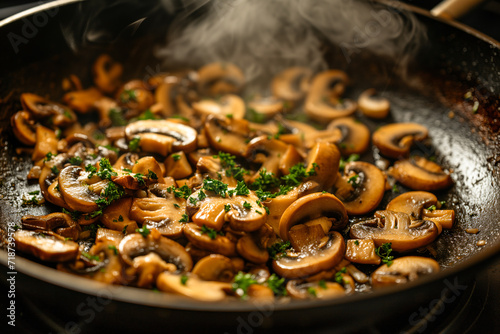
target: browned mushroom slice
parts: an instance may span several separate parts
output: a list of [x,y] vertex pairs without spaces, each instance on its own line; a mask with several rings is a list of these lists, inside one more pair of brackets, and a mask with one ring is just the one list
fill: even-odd
[[127,234],[133,233],[138,228],[137,224],[135,220],[130,219],[129,214],[132,204],[133,199],[129,197],[117,200],[103,210],[101,221],[107,228],[121,232],[126,231]]
[[113,167],[115,170],[119,170],[128,169],[132,170],[135,164],[139,159],[139,155],[135,153],[131,153],[129,152],[120,156],[116,162],[114,163]]
[[254,235],[246,234],[238,240],[236,247],[239,254],[245,259],[253,263],[260,264],[266,263],[269,258],[269,254],[266,248],[262,246],[261,242]]
[[57,137],[54,131],[38,124],[36,131],[36,142],[34,150],[32,156],[32,160],[36,161],[45,157],[49,152],[53,154],[57,154],[57,143],[58,145]]
[[154,97],[144,82],[139,80],[131,80],[123,85],[123,87],[118,91],[115,98],[119,101],[120,105],[129,109],[139,111],[144,111],[153,105],[154,101]]
[[192,223],[185,224],[184,233],[187,239],[195,246],[201,249],[208,250],[214,253],[221,254],[227,256],[236,256],[236,247],[235,242],[230,239],[226,236],[217,234],[217,232],[209,236],[208,232],[205,232],[202,227]]
[[153,153],[157,153],[165,156],[172,151],[177,151],[181,150],[185,152],[189,152],[195,150],[197,145],[197,134],[196,130],[188,126],[181,124],[165,120],[143,120],[131,123],[125,127],[126,138],[130,141],[136,137],[140,138],[139,144],[142,150]]
[[[283,174],[287,174],[290,167],[302,161],[300,155],[294,147],[279,140],[266,137],[265,136],[255,138],[249,142],[245,154],[246,158],[253,162],[261,164],[259,172],[265,172],[274,174],[276,176]],[[253,181],[260,175],[256,172]]]
[[205,257],[198,261],[194,267],[193,266],[192,274],[194,274],[202,280],[208,281],[231,282],[235,274],[235,271],[231,259],[222,255],[218,254],[212,254]]
[[434,222],[438,228],[439,233],[441,233],[442,228],[451,229],[453,225],[455,216],[454,210],[440,210],[441,204],[433,193],[418,191],[414,191],[412,192],[408,192],[400,195],[395,198],[387,205],[386,210],[398,212],[403,212],[410,215],[411,219],[422,220],[429,220]]
[[100,197],[97,193],[89,189],[89,182],[88,173],[84,171],[81,167],[75,166],[69,166],[61,170],[58,178],[59,188],[64,200],[72,210],[88,213],[98,210],[98,206],[96,202]]
[[22,224],[24,229],[38,230],[51,231],[55,230],[56,233],[66,238],[69,238],[75,241],[78,240],[81,229],[79,225],[74,222],[71,218],[71,216],[65,213],[56,212],[47,215],[41,216],[26,215],[21,218]]
[[185,225],[180,222],[183,218],[186,206],[186,202],[184,199],[171,196],[171,198],[163,198],[159,197],[151,198],[134,198],[130,210],[130,218],[149,228],[156,228],[163,235],[173,238],[177,238],[181,236]]
[[333,120],[328,126],[327,129],[339,129],[342,134],[342,139],[337,143],[342,155],[347,156],[351,154],[360,154],[364,152],[368,149],[370,141],[370,132],[367,126],[352,117],[344,117]]
[[[94,105],[98,112],[99,116],[99,126],[104,128],[111,126],[113,122],[110,117],[110,113],[111,114],[118,109],[118,105],[115,100],[108,97],[102,97],[95,101]],[[123,124],[115,124],[118,125],[125,125]]]
[[88,273],[88,277],[98,281],[110,284],[123,284],[128,281],[126,277],[124,277],[124,266],[117,252],[117,247],[120,241],[108,239],[99,239],[101,240],[96,242],[89,251],[88,254],[94,257],[98,257],[102,260],[93,267],[86,270]]
[[57,262],[61,262],[73,260],[77,258],[79,249],[78,243],[64,238],[52,232],[19,230],[14,233],[14,238],[16,242],[16,248],[18,251],[30,254],[44,261]]
[[277,98],[272,96],[268,97],[262,97],[258,95],[252,98],[248,103],[248,107],[260,116],[259,118],[262,119],[267,120],[280,113],[284,111],[284,102]]
[[40,96],[34,94],[28,93],[23,93],[21,96],[21,102],[25,110],[29,110],[36,119],[45,118],[51,117],[51,122],[54,126],[58,126],[64,127],[68,126],[77,121],[77,118],[75,114],[71,109],[66,106],[50,101]]
[[376,89],[368,89],[361,94],[358,99],[358,106],[361,111],[368,117],[376,119],[382,119],[388,116],[390,108],[390,102],[385,98],[380,97],[376,97]]
[[145,237],[138,233],[130,234],[124,237],[120,243],[118,248],[121,258],[127,265],[134,265],[134,259],[139,256],[146,255],[150,253],[155,253],[161,257],[165,262],[174,264],[177,268],[176,272],[187,272],[191,270],[193,265],[191,257],[179,243],[162,236],[155,230],[151,230],[151,233]]
[[344,228],[347,225],[348,219],[347,213],[342,202],[333,195],[328,193],[314,193],[302,197],[298,199],[289,206],[282,215],[279,225],[279,234],[282,239],[286,241],[290,239],[290,230],[292,226],[316,219],[322,217],[327,217],[331,224],[329,229],[340,230]]
[[375,210],[382,200],[385,192],[385,184],[386,180],[384,174],[375,166],[366,162],[357,161],[348,163],[345,167],[343,180],[344,180],[352,186],[352,191],[346,193],[336,192],[335,195],[341,199],[349,215],[362,215]]
[[159,290],[180,295],[204,302],[213,302],[225,300],[226,296],[225,291],[231,291],[231,284],[223,282],[206,281],[198,279],[196,276],[192,275],[187,276],[174,274],[166,272],[159,274],[156,284]]
[[293,145],[310,149],[318,142],[338,143],[342,138],[342,134],[340,130],[336,128],[328,128],[324,130],[318,130],[314,127],[308,124],[296,121],[285,119],[279,119],[281,125],[289,132],[279,136],[280,140]]
[[75,110],[80,113],[87,113],[95,109],[95,102],[103,97],[100,91],[93,87],[84,90],[72,91],[65,94],[63,100],[69,107]]
[[313,79],[305,104],[305,111],[309,117],[320,122],[328,122],[340,117],[348,116],[355,112],[357,107],[356,103],[350,100],[340,98],[348,81],[348,77],[344,72],[337,70],[327,70],[316,75]]
[[355,263],[366,264],[380,264],[381,260],[379,256],[375,252],[375,245],[372,239],[364,240],[357,240],[349,239],[347,241],[347,245],[345,257],[348,260]]
[[321,271],[331,269],[341,261],[345,252],[345,247],[344,240],[340,233],[333,231],[328,234],[327,240],[322,246],[313,248],[308,251],[302,251],[299,253],[287,254],[279,259],[273,260],[272,265],[274,271],[280,276],[287,278],[298,278],[313,275]]
[[338,175],[338,171],[340,160],[340,153],[335,145],[327,142],[317,142],[308,153],[306,164],[308,166],[306,167],[307,171],[313,173],[308,179],[319,184],[322,190],[329,190],[334,185]]
[[211,95],[216,95],[230,93],[238,93],[242,88],[245,83],[245,78],[243,72],[235,64],[224,62],[216,62],[205,65],[198,70],[198,89],[202,94]]
[[409,215],[404,213],[385,210],[386,211],[377,211],[374,218],[358,223],[352,225],[350,231],[350,237],[358,239],[372,239],[377,247],[385,243],[390,243],[393,250],[397,252],[402,252],[416,249],[427,245],[434,241],[438,235],[438,230],[436,226],[433,222],[425,220],[412,221]]
[[23,144],[31,146],[35,145],[36,141],[36,136],[35,123],[31,116],[30,112],[24,111],[20,111],[16,113],[11,117],[11,125],[14,133],[17,139],[23,143]]
[[237,119],[242,119],[245,114],[245,104],[242,98],[236,95],[230,94],[221,97],[217,99],[205,99],[198,102],[194,102],[192,105],[193,109],[199,114],[205,117],[212,114],[220,116],[232,118]]
[[141,174],[147,176],[151,181],[155,180],[160,183],[164,183],[163,171],[161,166],[155,158],[151,156],[147,156],[140,159],[135,162],[132,168],[133,173]]
[[190,176],[193,172],[191,165],[190,165],[185,153],[183,151],[179,151],[172,154],[167,157],[164,162],[166,169],[166,175],[174,178],[175,179],[181,179]]
[[439,272],[440,268],[438,263],[435,260],[428,258],[416,256],[408,256],[395,259],[391,265],[389,266],[385,264],[372,273],[372,284],[375,288],[399,284],[404,284],[418,279],[419,277]]
[[389,174],[391,175],[402,184],[414,190],[427,190],[425,191],[441,190],[450,187],[453,182],[449,174],[445,173],[439,165],[420,156],[415,156],[406,160],[396,161],[393,168],[389,169]]
[[312,76],[312,72],[310,69],[302,67],[291,67],[281,72],[272,79],[271,88],[273,95],[286,101],[297,101],[303,98],[309,89],[310,80]]
[[373,133],[372,140],[373,138],[373,143],[380,151],[385,156],[396,159],[398,158],[407,156],[414,141],[421,141],[427,138],[428,134],[427,128],[417,123],[393,123],[381,127]]
[[287,292],[292,298],[301,299],[315,298],[322,299],[334,298],[343,296],[347,295],[345,289],[339,283],[326,281],[320,284],[319,281],[315,282],[305,282],[302,280],[293,279],[295,280],[289,280],[286,286]]
[[246,150],[247,142],[247,136],[249,132],[248,121],[225,118],[219,118],[213,115],[207,117],[204,127],[206,137],[211,147],[216,150],[226,152],[238,156],[243,156]]
[[113,60],[109,55],[103,54],[98,57],[95,62],[92,69],[93,73],[94,82],[98,89],[107,94],[111,94],[115,92],[120,85],[121,75],[122,77],[123,68],[121,64]]
[[[187,210],[190,215],[193,222],[198,225],[213,228],[218,231],[221,229],[225,221],[228,221],[231,228],[237,231],[241,231],[250,232],[258,230],[267,220],[267,213],[260,203],[258,198],[252,191],[245,195],[217,195],[210,191],[203,188],[193,193],[188,199]],[[235,188],[229,188],[226,192],[236,192]],[[204,184],[208,183],[206,178]]]

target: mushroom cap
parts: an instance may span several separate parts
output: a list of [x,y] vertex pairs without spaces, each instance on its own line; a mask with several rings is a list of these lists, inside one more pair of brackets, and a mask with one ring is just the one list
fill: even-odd
[[23,93],[20,98],[23,108],[32,114],[34,118],[39,119],[51,117],[51,123],[55,126],[65,127],[77,122],[77,115],[68,107],[58,103],[53,102],[35,94],[27,93]]
[[273,95],[286,101],[297,101],[303,98],[309,89],[309,82],[312,76],[312,72],[309,68],[301,67],[292,67],[284,70],[274,77],[271,83],[271,88]]
[[115,201],[104,209],[100,221],[109,229],[122,232],[125,229],[127,233],[133,233],[138,227],[137,222],[129,217],[129,213],[131,208],[133,199],[130,197],[126,197]]
[[322,190],[328,190],[334,185],[338,175],[338,171],[340,160],[340,152],[334,144],[327,142],[317,142],[311,149],[308,154],[306,162],[307,166],[306,171],[314,170],[315,174],[309,177],[308,180],[316,182],[319,184]]
[[225,291],[229,291],[231,287],[230,283],[207,281],[201,280],[193,275],[187,276],[188,278],[184,285],[181,281],[183,276],[174,274],[167,272],[163,272],[158,277],[156,283],[159,290],[180,295],[205,302],[214,302],[221,301],[227,297]]
[[434,223],[426,220],[412,221],[409,215],[399,212],[394,212],[385,210],[375,212],[375,218],[360,222],[352,225],[350,231],[350,237],[358,239],[373,239],[377,248],[385,243],[390,243],[393,250],[397,252],[402,252],[416,249],[427,245],[434,241],[438,235],[438,229]]
[[385,98],[377,97],[379,98],[374,97],[376,90],[372,88],[364,91],[358,98],[358,108],[368,117],[376,119],[382,119],[387,117],[390,109],[390,102]]
[[235,272],[234,267],[232,261],[228,257],[218,254],[211,254],[203,258],[198,261],[193,268],[192,274],[194,274],[202,280],[209,281],[232,282]]
[[207,116],[213,114],[221,116],[230,117],[236,119],[243,119],[245,114],[245,104],[242,98],[236,95],[232,94],[228,94],[221,97],[217,99],[204,99],[200,101],[192,103],[192,106],[195,111],[196,112],[203,116]]
[[55,212],[50,214],[41,216],[26,215],[21,218],[22,223],[23,227],[27,229],[38,230],[51,231],[55,230],[56,233],[64,237],[69,238],[73,240],[78,240],[81,230],[80,226],[73,221],[70,215],[60,212]]
[[288,281],[286,287],[288,293],[292,298],[301,299],[307,299],[313,297],[309,291],[314,290],[315,294],[314,298],[323,299],[345,296],[346,293],[344,287],[338,283],[326,281],[320,286],[319,282],[309,282],[301,280],[294,279]]
[[126,126],[125,131],[126,136],[129,141],[136,137],[140,137],[141,141],[139,143],[143,149],[148,149],[143,147],[144,143],[141,143],[143,139],[154,140],[166,150],[158,153],[166,152],[165,154],[174,150],[176,151],[181,150],[185,152],[189,152],[195,150],[197,146],[197,131],[191,127],[176,122],[165,120],[141,120],[129,124]]
[[420,141],[426,139],[428,135],[428,131],[426,127],[416,123],[393,123],[381,127],[373,133],[372,139],[374,144],[380,151],[385,156],[396,159],[398,158],[407,156],[414,141]]
[[135,257],[145,255],[152,252],[158,254],[165,262],[175,264],[178,272],[187,272],[191,270],[193,265],[191,257],[179,243],[162,236],[156,237],[152,235],[152,233],[145,237],[138,233],[134,233],[126,236],[120,242],[118,249],[122,260],[129,265],[133,265],[133,260]]
[[307,221],[324,216],[335,219],[333,221],[332,229],[337,230],[343,229],[347,224],[348,220],[348,216],[344,206],[338,198],[329,193],[314,193],[302,197],[293,202],[284,212],[279,223],[279,235],[284,241],[288,241],[290,238],[290,229],[295,225],[307,222]]
[[195,224],[191,223],[187,223],[184,229],[184,233],[187,239],[195,246],[201,249],[208,250],[214,253],[220,254],[231,257],[236,255],[236,247],[235,242],[230,239],[226,236],[221,235],[217,235],[215,239],[211,239],[207,234],[203,234],[201,227]]
[[331,130],[338,129],[341,131],[342,137],[338,144],[340,150],[343,156],[347,156],[351,154],[359,154],[363,153],[368,149],[370,141],[370,132],[367,126],[362,123],[353,117],[344,117],[333,120],[326,128]]
[[414,281],[421,276],[427,275],[439,272],[440,268],[438,263],[435,260],[428,258],[416,256],[408,256],[394,259],[393,262],[389,267],[386,263],[373,272],[372,277],[372,284],[374,288],[399,284],[404,284],[410,281]]
[[241,237],[238,241],[236,245],[236,249],[239,254],[246,260],[257,264],[261,264],[266,263],[269,258],[269,254],[266,248],[262,247],[255,237],[249,234],[245,234],[245,235]]
[[423,210],[433,205],[439,205],[437,198],[434,194],[428,192],[422,191],[413,191],[404,193],[396,197],[387,204],[386,210],[397,212],[402,212],[410,215],[412,219],[423,219],[422,214]]
[[234,64],[226,62],[215,62],[203,66],[198,71],[198,89],[202,94],[211,95],[215,95],[229,93],[238,93],[243,87],[245,83],[245,78],[243,73],[239,67]]
[[244,120],[240,120],[225,118],[221,118],[214,115],[209,115],[206,120],[204,126],[205,134],[210,146],[216,150],[226,152],[238,156],[243,156],[246,151],[247,143],[247,136],[249,132],[248,122]]
[[79,245],[75,242],[64,238],[52,232],[38,231],[17,230],[14,234],[14,238],[16,242],[16,250],[30,254],[44,261],[57,262],[61,262],[73,260],[77,258],[79,250]]
[[118,89],[120,85],[120,81],[123,71],[123,66],[119,63],[114,61],[110,56],[106,54],[101,54],[96,60],[94,64],[92,69],[94,82],[98,89],[107,94],[112,94]]
[[369,163],[360,161],[347,163],[345,167],[344,175],[349,175],[354,172],[358,177],[359,183],[358,181],[351,196],[342,201],[349,215],[362,215],[375,210],[382,200],[385,192],[385,175],[375,166]]
[[265,119],[269,119],[283,111],[284,111],[284,102],[276,97],[275,96],[263,97],[259,95],[253,97],[248,103],[248,107],[252,109],[261,116]]
[[404,185],[415,190],[423,190],[427,191],[440,190],[450,187],[453,182],[449,174],[445,173],[439,165],[422,157],[416,156],[409,159],[396,161],[393,168],[389,170],[389,174],[393,176],[397,180]]
[[99,195],[89,189],[87,185],[88,180],[88,174],[81,167],[70,165],[61,170],[58,178],[59,188],[64,200],[72,210],[88,213],[98,210],[98,206],[96,202],[100,197]]
[[134,198],[131,203],[129,215],[130,219],[137,222],[150,229],[155,228],[163,235],[172,238],[177,238],[183,235],[184,224],[179,222],[185,213],[186,205],[186,201],[182,198],[177,198],[171,195],[171,198],[152,197],[150,198]]
[[14,134],[18,140],[22,142],[23,144],[31,146],[35,145],[36,141],[36,136],[35,123],[30,113],[26,111],[17,111],[11,118],[11,124]]
[[332,268],[340,262],[344,256],[345,248],[344,239],[340,233],[334,231],[329,233],[327,242],[321,247],[307,252],[303,251],[293,256],[288,254],[272,262],[273,270],[279,275],[286,278],[298,278],[313,275],[324,270],[327,270]]

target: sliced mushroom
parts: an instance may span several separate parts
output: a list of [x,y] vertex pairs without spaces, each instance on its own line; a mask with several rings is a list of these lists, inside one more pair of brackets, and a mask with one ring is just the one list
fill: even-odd
[[376,89],[368,89],[361,94],[358,99],[358,106],[361,111],[368,117],[376,119],[382,119],[387,117],[390,109],[390,102],[385,98],[380,97],[376,97]]
[[137,80],[131,80],[123,85],[123,87],[118,91],[115,98],[119,101],[120,105],[134,111],[133,114],[138,114],[138,112],[144,111],[151,107],[154,102],[154,98],[152,94],[147,86],[143,81]]
[[237,119],[242,119],[245,114],[245,104],[242,98],[236,95],[230,94],[221,97],[217,99],[205,99],[198,102],[194,102],[192,105],[193,109],[200,115],[205,117],[212,114],[220,116],[232,118]]
[[408,256],[395,259],[391,265],[389,266],[385,264],[372,273],[372,284],[375,288],[399,284],[404,284],[418,279],[419,277],[439,272],[440,268],[438,263],[434,260],[429,258],[414,256]]
[[138,256],[133,259],[133,267],[136,271],[137,279],[136,285],[141,288],[151,288],[156,281],[160,273],[165,272],[172,272],[176,271],[176,266],[173,264],[165,262],[158,254],[154,253],[149,253],[146,255]]
[[211,146],[216,150],[226,152],[238,156],[242,156],[245,154],[247,143],[247,136],[249,132],[248,122],[244,120],[240,120],[225,118],[221,118],[211,115],[207,117],[204,127],[206,138]]
[[301,280],[295,280],[297,279],[288,281],[286,288],[289,295],[294,298],[299,299],[317,298],[320,299],[334,298],[344,296],[346,293],[344,288],[339,283],[327,281],[321,284],[318,282],[305,282]]
[[334,185],[338,175],[338,171],[340,160],[340,153],[335,145],[327,142],[317,142],[308,153],[306,164],[307,164],[306,170],[314,173],[307,179],[318,183],[322,190],[328,190]]
[[201,279],[207,281],[232,282],[235,272],[232,261],[229,258],[219,254],[212,254],[205,257],[198,261],[194,267],[192,273]]
[[271,85],[271,88],[273,95],[286,101],[297,101],[303,98],[309,89],[310,80],[312,76],[312,72],[309,68],[301,67],[291,67],[281,72],[273,78]]
[[100,91],[93,87],[84,90],[80,90],[74,91],[69,92],[64,95],[63,100],[69,107],[75,110],[80,113],[87,113],[95,109],[95,102],[103,97]]
[[303,251],[297,254],[287,254],[279,259],[273,260],[272,265],[274,271],[280,276],[287,278],[298,278],[313,275],[321,271],[331,269],[341,261],[345,252],[345,247],[344,240],[340,233],[333,231],[328,234],[327,239],[323,246],[311,249],[309,252]]
[[416,249],[427,245],[434,241],[438,235],[438,230],[436,226],[433,222],[425,220],[411,220],[409,215],[404,213],[385,210],[386,211],[377,211],[374,218],[351,225],[350,236],[357,239],[372,239],[377,247],[385,243],[390,243],[393,250],[397,252],[402,252]]
[[166,175],[174,178],[175,179],[180,179],[185,178],[192,174],[193,172],[191,165],[190,165],[185,153],[183,151],[179,151],[172,154],[167,157],[164,162],[166,169]]
[[427,138],[428,134],[427,128],[417,123],[393,123],[381,127],[373,133],[372,140],[373,138],[373,143],[380,151],[385,156],[396,159],[402,157],[406,157],[409,153],[412,145],[414,141],[421,141]]
[[57,262],[61,262],[73,260],[77,258],[79,249],[78,243],[64,238],[54,233],[41,231],[35,231],[19,230],[14,233],[14,238],[16,242],[16,248],[18,251],[30,254],[44,261]]
[[58,178],[59,188],[64,200],[71,209],[77,211],[88,213],[98,210],[98,206],[95,202],[101,197],[96,193],[88,188],[88,184],[89,182],[88,173],[84,171],[81,167],[75,166],[69,166],[61,170]]
[[107,228],[121,232],[126,231],[127,234],[134,233],[138,226],[135,220],[130,219],[129,214],[132,204],[133,199],[129,197],[117,200],[103,210],[102,216],[100,220]]
[[340,98],[348,81],[348,77],[344,72],[337,70],[327,70],[316,75],[313,79],[305,104],[305,110],[308,116],[317,121],[322,122],[328,122],[334,119],[351,115],[356,111],[357,105],[356,103],[350,100]]
[[184,224],[179,221],[181,221],[185,212],[186,202],[183,198],[175,198],[173,195],[168,198],[163,198],[159,197],[151,198],[134,198],[131,205],[129,215],[132,220],[134,220],[150,229],[155,228],[163,235],[172,238],[177,238],[183,235]]
[[386,210],[398,212],[403,212],[410,215],[411,219],[422,220],[429,220],[435,223],[440,234],[443,227],[448,229],[452,228],[454,222],[455,214],[454,210],[440,210],[441,204],[433,193],[418,191],[414,191],[412,192],[408,192],[400,195],[395,198],[387,205]]
[[[198,225],[213,228],[218,231],[221,229],[225,221],[229,221],[231,228],[237,231],[241,231],[250,232],[258,230],[267,220],[267,214],[264,208],[259,203],[258,197],[252,192],[246,195],[231,195],[226,196],[216,195],[211,191],[201,189],[193,193],[188,199],[187,210],[190,215],[193,222]],[[235,191],[235,188],[229,188],[228,191]]]
[[328,193],[314,193],[301,197],[294,202],[284,211],[279,224],[279,234],[282,239],[286,241],[290,239],[290,230],[292,226],[306,222],[321,217],[328,217],[328,219],[332,224],[330,228],[336,230],[341,230],[347,225],[348,219],[347,213],[342,202],[333,195]]
[[120,156],[113,166],[113,169],[118,170],[128,169],[132,170],[135,164],[139,159],[139,155],[135,153],[131,153],[129,152]]
[[193,275],[186,276],[171,274],[173,273],[163,272],[158,277],[156,284],[159,290],[180,295],[201,301],[208,302],[215,302],[224,300],[226,297],[225,291],[229,291],[231,287],[230,283],[220,282],[206,281],[198,279],[197,277]]
[[284,105],[283,101],[273,96],[269,97],[262,97],[258,95],[252,98],[248,103],[248,107],[256,113],[263,119],[267,120],[280,113],[284,111]]
[[20,111],[16,113],[11,117],[11,123],[12,129],[16,138],[24,144],[26,145],[33,146],[36,144],[36,135],[35,122],[32,118],[31,114],[26,111]]
[[290,144],[308,149],[312,148],[317,142],[325,142],[337,144],[342,138],[342,132],[336,128],[328,128],[324,130],[318,130],[314,127],[305,123],[284,119],[279,119],[280,124],[282,124],[283,128],[290,132],[279,136],[280,140]]
[[385,186],[386,180],[384,174],[375,166],[369,163],[360,161],[349,162],[345,167],[343,179],[352,185],[352,191],[347,193],[335,192],[335,194],[343,203],[349,215],[362,215],[375,210],[382,200],[385,192]]
[[105,94],[112,94],[118,89],[123,71],[123,66],[119,63],[114,61],[109,55],[103,54],[98,57],[95,62],[92,69],[93,71],[93,76],[95,85]]
[[243,72],[235,64],[224,62],[216,62],[205,65],[198,70],[198,89],[202,94],[211,95],[216,95],[230,93],[238,93],[242,88],[245,83],[245,78]]
[[236,255],[236,246],[235,242],[230,239],[226,236],[222,235],[218,235],[213,239],[202,231],[202,228],[197,225],[192,223],[185,224],[184,233],[187,239],[195,246],[201,249],[208,250],[214,253],[220,254],[231,257]]
[[49,116],[51,120],[51,124],[58,127],[64,127],[68,126],[77,121],[77,118],[75,114],[71,109],[66,106],[50,101],[40,96],[34,94],[28,93],[23,93],[21,96],[21,103],[26,111],[30,111],[35,119],[49,118]]
[[123,238],[119,245],[118,249],[122,260],[129,265],[133,266],[135,257],[146,255],[150,253],[155,253],[161,257],[165,262],[174,264],[177,268],[176,272],[187,272],[191,270],[193,265],[191,257],[179,243],[162,236],[156,231],[155,234],[151,229],[151,233],[145,237],[138,233],[129,234]]
[[45,157],[49,152],[55,155],[58,152],[57,147],[58,142],[57,137],[54,131],[38,124],[36,131],[36,142],[34,150],[32,156],[32,160],[36,161]]
[[157,153],[165,156],[172,151],[177,151],[181,150],[185,152],[189,152],[195,150],[197,145],[197,134],[196,130],[188,126],[181,124],[165,120],[144,120],[131,123],[125,127],[126,136],[129,141],[136,137],[140,138],[139,144],[142,150],[153,153]]
[[375,253],[375,245],[372,239],[363,240],[363,239],[357,240],[349,239],[347,241],[347,245],[345,258],[350,261],[355,263],[366,264],[374,264],[378,265],[381,261],[380,257]]
[[425,191],[441,190],[450,187],[453,182],[449,174],[444,172],[439,165],[420,156],[415,156],[406,160],[396,161],[393,168],[389,169],[389,174],[405,186],[415,190],[427,190]]
[[71,218],[71,216],[65,213],[55,212],[47,215],[41,216],[26,215],[21,218],[22,224],[24,229],[38,230],[51,231],[55,230],[56,233],[62,237],[69,238],[75,241],[78,240],[81,229],[79,225],[74,222]]
[[269,254],[266,248],[262,246],[261,242],[254,235],[246,234],[238,240],[236,245],[236,249],[241,256],[248,261],[258,264],[266,263],[269,258]]
[[352,117],[343,117],[334,120],[328,125],[327,129],[339,129],[342,134],[342,139],[338,142],[338,146],[343,156],[347,156],[351,154],[359,154],[363,153],[368,149],[370,141],[370,132],[367,126]]

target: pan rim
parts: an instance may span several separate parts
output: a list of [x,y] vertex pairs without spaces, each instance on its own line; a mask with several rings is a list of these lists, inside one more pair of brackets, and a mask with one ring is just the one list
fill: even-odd
[[[181,297],[155,293],[155,292],[132,287],[116,286],[98,282],[85,278],[62,272],[57,270],[21,257],[16,257],[16,270],[31,277],[53,285],[89,295],[97,296],[104,290],[110,292],[114,301],[157,307],[182,310],[197,311],[250,312],[256,310],[255,304],[238,301],[223,302],[218,304],[210,304]],[[457,264],[440,272],[400,286],[389,287],[371,292],[351,295],[336,299],[295,301],[286,304],[277,302],[273,303],[276,311],[283,311],[295,309],[327,307],[337,305],[345,305],[360,301],[374,300],[388,295],[392,295],[441,281],[464,272],[471,270],[500,253],[500,239],[498,242],[487,247]],[[436,17],[426,10],[410,5],[400,3],[396,1],[376,0],[376,2],[395,8],[401,8],[451,26],[490,44],[500,50],[500,42],[466,25],[453,20],[444,19]],[[34,7],[0,21],[0,28],[10,23],[31,15],[37,12],[84,1],[85,0],[56,0],[56,1]],[[0,263],[7,268],[8,258],[6,251],[0,249]]]

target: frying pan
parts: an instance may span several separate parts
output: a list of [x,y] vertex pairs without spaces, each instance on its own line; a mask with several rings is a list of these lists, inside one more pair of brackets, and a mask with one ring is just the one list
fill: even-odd
[[[428,126],[433,147],[423,146],[416,148],[425,154],[435,156],[438,162],[453,170],[454,187],[449,191],[437,194],[456,211],[458,224],[452,231],[444,231],[436,242],[436,259],[444,269],[439,273],[408,284],[330,300],[310,300],[268,305],[240,302],[208,304],[169,295],[127,287],[110,286],[57,271],[32,259],[17,255],[15,259],[16,295],[59,320],[60,332],[77,332],[82,328],[94,332],[134,332],[147,330],[180,330],[191,332],[202,327],[204,332],[219,331],[251,333],[275,327],[310,329],[325,323],[337,330],[370,324],[376,325],[385,322],[406,323],[412,319],[394,319],[394,315],[414,311],[449,293],[459,295],[477,270],[490,261],[500,251],[500,112],[498,99],[500,91],[499,43],[457,22],[432,17],[428,12],[410,6],[383,2],[376,4],[392,10],[411,10],[428,31],[429,41],[409,66],[405,76],[393,70],[394,60],[374,55],[366,50],[359,50],[347,62],[339,47],[325,42],[325,57],[334,67],[347,71],[354,84],[351,93],[354,98],[364,89],[374,87],[388,96],[392,104],[391,117],[385,122],[412,121]],[[19,97],[22,92],[34,92],[57,100],[62,94],[59,82],[70,73],[78,75],[87,86],[91,83],[90,66],[97,55],[106,52],[125,64],[127,78],[143,78],[160,63],[147,50],[157,43],[164,42],[165,28],[180,13],[148,12],[148,18],[130,32],[121,28],[138,19],[148,5],[133,9],[124,4],[118,8],[129,15],[125,18],[111,15],[102,27],[109,39],[68,41],[68,18],[76,20],[75,13],[85,14],[92,9],[91,2],[58,1],[31,10],[0,24],[0,98],[0,122],[2,146],[0,156],[1,193],[0,218],[4,231],[9,222],[18,222],[24,213],[43,214],[47,208],[25,208],[20,205],[20,195],[36,189],[35,185],[26,182],[25,177],[31,163],[27,156],[18,157],[14,149],[19,146],[9,129],[9,117],[20,108]],[[0,275],[3,284],[8,276],[6,250],[0,250],[0,260],[3,266]],[[470,91],[479,104],[477,109],[463,95]],[[360,117],[373,131],[380,124]],[[466,234],[466,228],[477,228],[481,231],[476,235]],[[38,22],[30,32],[26,22]],[[395,195],[387,193],[382,206]],[[479,239],[487,242],[483,248],[476,245]],[[22,37],[12,44],[12,34]],[[370,154],[364,160],[374,159]]]

